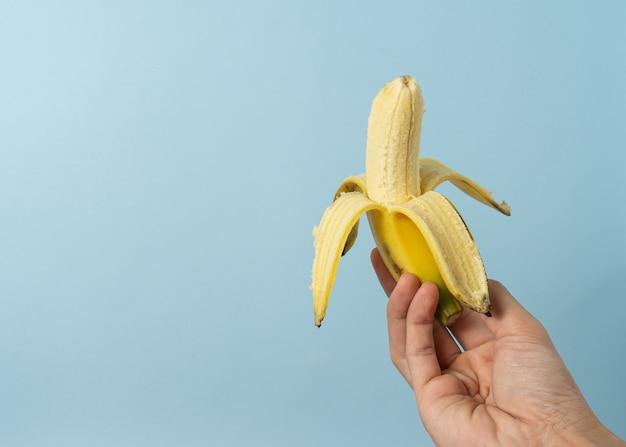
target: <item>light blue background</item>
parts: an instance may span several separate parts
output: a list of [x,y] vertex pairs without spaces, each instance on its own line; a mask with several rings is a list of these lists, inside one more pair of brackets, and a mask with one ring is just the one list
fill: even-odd
[[447,187],[439,189],[454,200],[479,244],[489,275],[504,282],[523,304],[543,321],[595,412],[612,430],[626,437],[625,337],[626,213],[626,157],[626,2],[503,2],[324,1],[167,2],[159,1],[59,2],[3,1],[0,11],[0,444],[4,446],[259,446],[432,445],[418,418],[412,394],[388,359],[384,298],[368,262],[372,240],[366,229],[341,265],[324,327],[314,328],[309,282],[313,251],[311,232],[344,176],[364,171],[366,123],[372,98],[384,84],[400,74],[411,74],[421,82],[426,102],[421,154],[439,159],[488,187],[513,207],[508,219]]

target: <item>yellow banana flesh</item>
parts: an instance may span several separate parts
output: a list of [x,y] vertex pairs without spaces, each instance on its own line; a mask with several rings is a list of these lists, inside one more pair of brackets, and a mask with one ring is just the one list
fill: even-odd
[[403,272],[411,272],[424,281],[431,281],[437,285],[440,293],[437,317],[444,325],[452,324],[465,306],[487,315],[490,307],[485,270],[477,246],[461,217],[450,201],[432,190],[443,181],[449,181],[473,198],[510,216],[510,209],[505,202],[499,203],[494,200],[490,192],[473,181],[433,159],[419,159],[419,142],[424,103],[419,86],[413,78],[404,75],[387,84],[374,99],[368,123],[368,136],[365,174],[348,177],[338,189],[333,203],[326,210],[318,227],[314,229],[315,260],[313,264],[312,285],[314,303],[315,323],[319,327],[325,315],[340,259],[353,245],[357,237],[359,218],[367,213],[369,225],[382,258],[393,277],[397,280]]

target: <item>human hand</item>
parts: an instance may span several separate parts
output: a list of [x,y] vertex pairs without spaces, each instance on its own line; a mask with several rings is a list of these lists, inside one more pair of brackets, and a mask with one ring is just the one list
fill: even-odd
[[622,446],[626,444],[604,427],[591,410],[541,324],[516,301],[503,285],[495,281],[488,281],[492,308],[490,317],[465,309],[457,321],[447,330],[434,317],[438,299],[438,288],[432,283],[421,284],[416,275],[404,274],[396,284],[384,265],[378,251],[372,253],[372,263],[383,288],[389,297],[387,312],[390,352],[393,363],[414,391],[420,415],[425,428],[438,446],[517,445],[521,446],[576,445]]

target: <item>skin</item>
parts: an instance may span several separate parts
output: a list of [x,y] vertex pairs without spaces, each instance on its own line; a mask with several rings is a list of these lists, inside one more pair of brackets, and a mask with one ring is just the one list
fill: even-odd
[[601,424],[590,408],[540,322],[522,307],[501,283],[489,280],[492,318],[467,309],[449,330],[439,324],[434,316],[438,298],[438,289],[434,284],[426,282],[422,285],[416,276],[406,273],[396,283],[384,265],[378,251],[374,249],[371,260],[379,280],[389,299],[387,310],[388,330],[391,360],[413,390],[423,424],[437,446],[626,446],[626,442],[622,441]]

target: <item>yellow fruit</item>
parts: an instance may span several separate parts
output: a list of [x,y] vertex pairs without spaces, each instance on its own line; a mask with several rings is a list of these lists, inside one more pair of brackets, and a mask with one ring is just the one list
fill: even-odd
[[419,84],[410,76],[402,76],[387,84],[374,99],[368,123],[368,132],[365,174],[348,177],[340,186],[331,205],[325,212],[318,227],[314,229],[316,257],[313,264],[312,285],[314,303],[315,323],[319,327],[325,315],[340,259],[353,245],[357,237],[359,219],[366,212],[374,239],[384,262],[396,281],[403,272],[411,272],[424,281],[431,281],[437,285],[440,291],[437,318],[445,325],[451,324],[462,310],[462,305],[488,315],[490,307],[485,270],[477,247],[462,218],[449,200],[432,189],[447,180],[475,199],[496,209],[506,215],[510,215],[510,208],[505,202],[499,203],[494,200],[490,192],[473,181],[433,159],[419,158],[419,145],[424,104]]

